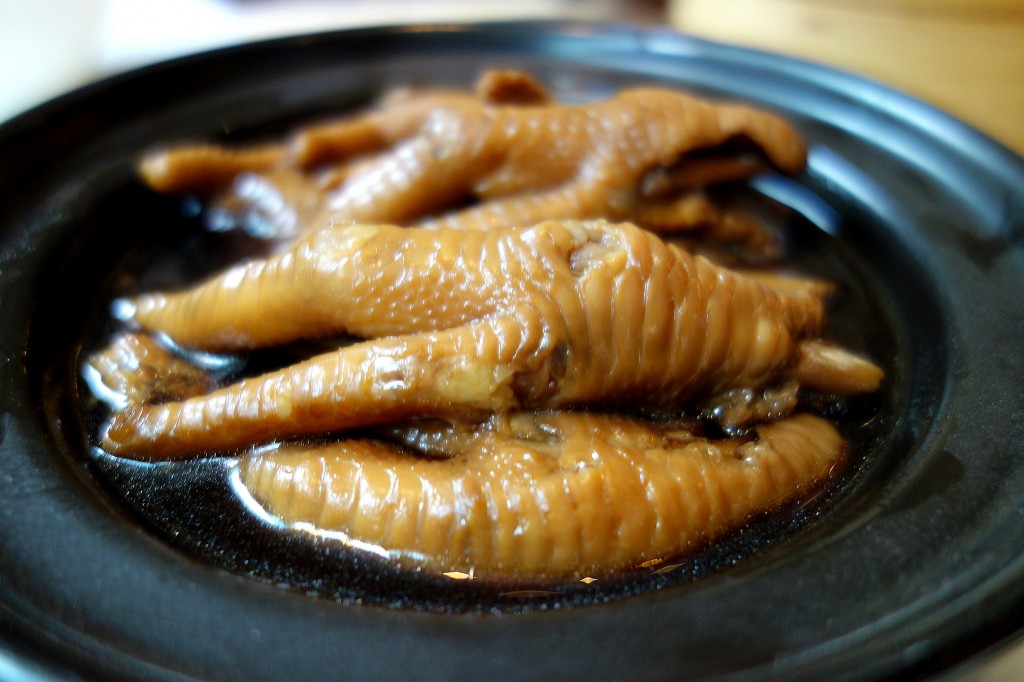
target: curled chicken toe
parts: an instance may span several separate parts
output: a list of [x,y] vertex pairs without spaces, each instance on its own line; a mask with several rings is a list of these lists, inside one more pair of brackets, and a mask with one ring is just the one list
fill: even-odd
[[632,225],[603,222],[548,221],[530,228],[468,232],[377,226],[336,226],[313,233],[282,254],[235,268],[188,292],[143,294],[121,306],[142,330],[166,334],[180,345],[212,351],[256,348],[306,338],[345,334],[367,340],[197,397],[160,404],[131,404],[115,415],[104,435],[104,446],[113,453],[155,459],[219,452],[267,441],[423,417],[448,417],[529,409],[621,404],[673,408],[692,398],[786,379],[847,393],[875,390],[883,374],[871,363],[819,340],[824,321],[823,286],[807,280],[775,288],[693,256]]
[[285,237],[324,225],[324,214],[335,221],[429,225],[468,230],[530,225],[548,219],[589,219],[630,220],[659,231],[705,225],[719,217],[701,191],[709,185],[745,179],[772,167],[787,173],[799,172],[805,163],[806,147],[792,128],[778,117],[742,105],[710,103],[671,89],[630,88],[605,101],[571,105],[556,103],[529,76],[513,71],[485,72],[475,94],[435,90],[388,98],[375,110],[300,130],[284,145],[242,149],[206,146],[177,148],[154,154],[142,162],[142,177],[158,191],[215,193],[246,172],[229,204],[242,212],[253,207]]
[[89,356],[83,364],[83,377],[93,390],[94,396],[116,406],[131,403],[157,403],[202,395],[213,389],[215,384],[210,375],[201,368],[171,353],[154,338],[145,334],[130,333],[119,335],[104,349]]

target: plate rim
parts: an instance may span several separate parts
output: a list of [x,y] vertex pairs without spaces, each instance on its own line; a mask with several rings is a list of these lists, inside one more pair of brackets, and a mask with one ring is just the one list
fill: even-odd
[[[897,120],[909,114],[923,116],[929,124],[920,129],[920,134],[929,139],[939,132],[951,132],[955,141],[980,148],[981,156],[992,156],[1001,172],[1024,180],[1024,164],[1018,156],[996,141],[935,108],[880,84],[865,83],[864,79],[829,68],[752,49],[728,46],[679,34],[667,29],[651,30],[582,22],[538,21],[476,24],[403,27],[399,26],[350,29],[274,39],[227,47],[166,61],[107,78],[33,108],[0,125],[0,155],[9,140],[45,123],[47,119],[75,106],[77,102],[97,97],[104,92],[139,79],[148,79],[167,71],[191,68],[208,60],[215,62],[227,55],[237,55],[273,46],[277,49],[293,49],[318,41],[329,41],[359,33],[365,35],[401,35],[433,30],[440,34],[503,30],[521,30],[591,38],[612,35],[618,40],[648,46],[653,43],[663,50],[671,43],[684,52],[683,47],[720,58],[723,52],[740,57],[740,61],[756,61],[762,68],[774,61],[797,71],[797,78],[811,72],[834,88],[841,86],[837,93],[849,95],[851,91],[867,88],[878,97],[871,106],[895,106],[895,110],[880,108]],[[1018,562],[1007,569],[992,586],[988,596],[994,603],[1013,592],[1014,601],[1021,602],[1023,588],[1009,589],[1014,577],[1024,573],[1024,558],[1018,557]],[[170,564],[180,565],[182,557],[164,556]],[[935,653],[923,650],[918,663]],[[649,601],[657,595],[635,598],[639,601]],[[249,594],[251,586],[239,586],[239,590]],[[214,577],[215,584],[221,584],[223,576]],[[0,367],[0,377],[11,368]],[[949,142],[942,142],[947,146],[956,146]]]

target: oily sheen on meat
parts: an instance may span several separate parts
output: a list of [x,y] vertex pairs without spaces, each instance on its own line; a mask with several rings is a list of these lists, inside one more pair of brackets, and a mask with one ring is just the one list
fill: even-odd
[[724,239],[765,240],[756,225],[716,206],[704,193],[709,186],[746,179],[773,167],[790,175],[803,169],[807,152],[802,140],[782,118],[744,105],[708,102],[679,91],[653,87],[628,89],[605,101],[568,105],[557,103],[526,73],[492,70],[481,77],[475,94],[445,90],[394,92],[371,111],[299,129],[286,143],[246,146],[186,145],[155,152],[142,161],[142,176],[157,192],[193,193],[214,198],[227,213],[235,213],[256,232],[285,239],[334,222],[412,224],[470,230],[531,225],[548,219],[601,219],[629,221],[659,232],[698,228]]
[[830,384],[822,387],[847,393],[874,390],[882,376],[875,366],[840,350],[826,370],[804,358],[817,358],[824,315],[820,288],[811,282],[780,291],[695,257],[630,224],[552,221],[529,228],[470,232],[359,225],[321,229],[282,254],[235,268],[189,291],[143,295],[125,303],[132,322],[149,332],[165,334],[183,346],[215,350],[245,349],[344,332],[367,340],[192,399],[155,404],[130,404],[116,415],[104,434],[103,445],[112,453],[159,459],[230,450],[275,439],[312,435],[419,417],[451,417],[528,408],[571,408],[618,405],[669,407],[695,397],[783,379]]
[[[115,401],[99,440],[115,456],[151,461],[236,457],[241,480],[260,504],[284,521],[332,531],[405,566],[509,577],[595,575],[683,554],[792,499],[812,494],[845,462],[846,446],[833,423],[809,413],[800,397],[806,389],[842,397],[876,391],[884,377],[877,365],[824,338],[830,283],[768,270],[735,271],[683,249],[674,237],[682,230],[698,249],[704,240],[755,247],[763,262],[781,257],[781,243],[762,225],[716,202],[714,190],[768,171],[795,174],[805,165],[806,145],[780,117],[739,104],[708,102],[665,88],[630,88],[604,101],[562,105],[528,74],[508,70],[485,72],[474,91],[436,90],[393,92],[371,110],[303,127],[281,142],[242,146],[181,144],[142,159],[140,175],[157,192],[201,195],[217,230],[235,224],[269,240],[268,254],[181,289],[133,294],[117,302],[121,328],[107,347],[87,356],[82,370]],[[323,339],[344,339],[282,367],[225,381],[194,358],[209,353],[235,355]]]

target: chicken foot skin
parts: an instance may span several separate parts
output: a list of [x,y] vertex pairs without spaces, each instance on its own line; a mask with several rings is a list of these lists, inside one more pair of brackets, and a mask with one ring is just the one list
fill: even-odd
[[[803,413],[757,428],[757,439],[707,439],[622,417],[589,413],[513,413],[487,428],[447,427],[458,448],[446,456],[424,458],[385,440],[344,440],[322,444],[284,444],[239,459],[241,480],[256,500],[286,523],[306,523],[379,548],[390,558],[406,566],[492,575],[567,577],[595,576],[692,551],[763,513],[776,510],[787,501],[813,493],[843,461],[845,446],[832,424]],[[405,427],[401,434],[411,439],[415,428]]]
[[380,111],[307,126],[296,133],[288,143],[236,148],[214,145],[183,145],[155,151],[144,157],[139,166],[140,177],[155,191],[173,194],[189,193],[207,194],[225,187],[241,172],[267,172],[278,166],[287,165],[306,171],[333,161],[347,161],[375,151],[384,150],[399,139],[412,136],[435,109],[450,107],[472,107],[486,105],[543,105],[554,104],[545,89],[528,74],[514,70],[493,69],[483,73],[477,81],[474,93],[435,89],[425,92],[407,88],[399,88],[387,94],[380,103]]
[[692,397],[789,378],[799,381],[823,376],[847,392],[874,391],[882,377],[879,368],[839,348],[825,372],[817,361],[809,364],[811,376],[799,376],[803,344],[816,348],[824,321],[823,286],[807,281],[776,289],[696,258],[632,225],[603,222],[549,221],[533,227],[468,233],[379,226],[338,226],[316,232],[283,254],[236,268],[188,292],[143,295],[125,303],[132,322],[147,331],[166,334],[181,345],[215,351],[251,348],[346,332],[369,340],[201,396],[157,405],[130,405],[116,415],[104,434],[103,446],[114,454],[157,459],[221,452],[270,440],[322,433],[414,417],[444,417],[528,408],[623,404],[674,408]]
[[[288,524],[303,524],[337,534],[406,567],[471,572],[479,577],[570,578],[601,575],[693,551],[761,513],[772,512],[790,499],[808,499],[845,461],[845,447],[832,425],[808,414],[793,414],[757,427],[744,437],[714,438],[703,436],[700,421],[690,417],[638,418],[603,413],[544,410],[491,415],[481,420],[421,420],[385,425],[325,442],[288,443],[259,448],[238,458],[240,482],[267,512]],[[108,388],[131,400],[186,398],[204,391],[205,373],[146,335],[124,334],[87,360]]]
[[[292,194],[298,196],[282,230],[285,236],[322,226],[324,216],[345,222],[412,224],[468,229],[531,225],[546,219],[599,219],[640,221],[656,213],[650,228],[664,231],[704,225],[718,216],[700,190],[711,183],[748,178],[772,166],[791,174],[804,168],[806,147],[791,126],[773,115],[740,105],[709,103],[677,91],[654,88],[627,89],[607,101],[565,106],[538,96],[508,102],[498,97],[431,91],[407,97],[389,98],[380,109],[298,132],[287,145],[239,149],[210,146],[183,147],[154,154],[142,161],[141,175],[153,189],[173,193],[217,191],[245,170],[277,178],[255,184],[302,186]],[[726,147],[742,139],[754,147],[755,153],[725,154],[734,160],[687,158],[690,153]],[[668,185],[692,206],[703,203],[708,209],[665,211],[673,203],[662,194]],[[686,178],[682,187],[670,179],[678,164],[677,179]]]

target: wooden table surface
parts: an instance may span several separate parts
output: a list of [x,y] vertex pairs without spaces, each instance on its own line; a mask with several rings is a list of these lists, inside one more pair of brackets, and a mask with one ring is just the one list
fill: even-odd
[[[880,81],[934,105],[982,131],[1019,154],[1024,156],[1024,0],[669,0],[668,21],[679,30],[718,41],[755,47],[832,66]],[[1024,679],[1024,641],[1017,639],[964,664],[961,670],[944,679],[995,682]]]
[[1024,155],[1024,0],[743,0],[672,0],[668,7],[668,20],[679,30],[720,41],[756,47],[841,68],[887,84],[941,108]]

